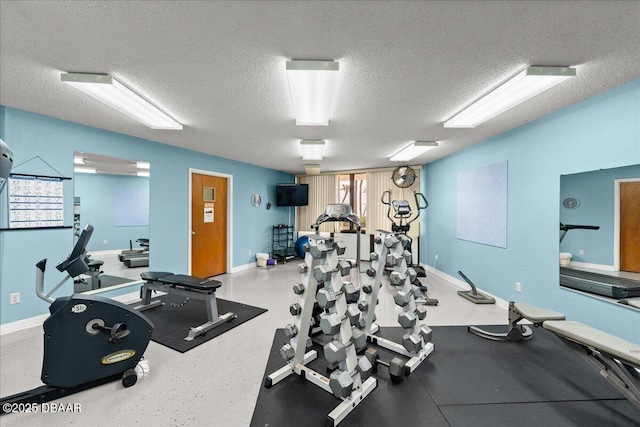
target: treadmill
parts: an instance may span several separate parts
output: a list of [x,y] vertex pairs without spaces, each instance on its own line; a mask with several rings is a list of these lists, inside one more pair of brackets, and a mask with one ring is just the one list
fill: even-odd
[[[617,299],[640,297],[640,281],[626,278],[561,266],[560,269],[560,285],[569,288]],[[577,229],[592,230],[599,230],[599,226],[576,225],[560,223],[560,241],[561,243],[568,231]]]

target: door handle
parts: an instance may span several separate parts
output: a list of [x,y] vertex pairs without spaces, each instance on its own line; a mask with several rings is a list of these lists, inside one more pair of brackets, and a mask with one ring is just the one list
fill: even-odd
[[197,234],[193,231],[191,232],[193,236],[194,235]]

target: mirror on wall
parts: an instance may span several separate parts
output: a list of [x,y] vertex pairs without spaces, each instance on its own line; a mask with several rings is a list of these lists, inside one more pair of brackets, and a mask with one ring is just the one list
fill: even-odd
[[640,309],[640,165],[629,166],[560,176],[560,286],[584,292],[622,304]]
[[148,271],[149,255],[149,188],[150,166],[148,162],[106,156],[78,151],[74,153],[74,238],[78,237],[85,224],[90,224],[95,228],[87,248],[90,259],[89,266],[91,270],[86,274],[74,279],[74,292],[100,292],[140,283],[140,273]]

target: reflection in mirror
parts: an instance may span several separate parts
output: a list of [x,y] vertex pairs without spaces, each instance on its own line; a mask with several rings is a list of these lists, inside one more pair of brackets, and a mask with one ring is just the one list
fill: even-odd
[[608,298],[619,303],[640,309],[640,164],[623,167],[560,176],[560,285],[569,288]]
[[85,224],[90,224],[95,228],[92,237],[87,246],[90,271],[74,280],[74,292],[88,292],[95,293],[133,285],[140,283],[140,273],[148,271],[149,253],[149,182],[150,170],[149,163],[82,152],[74,152],[74,237],[77,238]]

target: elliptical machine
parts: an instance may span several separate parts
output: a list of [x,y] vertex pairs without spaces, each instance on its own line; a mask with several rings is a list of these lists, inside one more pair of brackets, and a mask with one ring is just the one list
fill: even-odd
[[[388,206],[387,215],[392,224],[392,232],[403,234],[409,239],[406,249],[410,254],[412,251],[412,239],[408,234],[411,224],[419,218],[421,210],[425,210],[428,206],[428,202],[425,196],[421,193],[414,191],[414,197],[417,214],[415,217],[410,219],[413,213],[409,202],[405,200],[391,200],[391,190],[386,190],[380,199],[383,204]],[[438,304],[438,300],[429,298],[427,294],[427,287],[420,282],[418,277],[426,277],[426,272],[424,268],[413,261],[408,267],[413,268],[418,275],[413,282],[424,294],[425,303],[430,306],[434,306]],[[393,218],[391,214],[392,207],[394,211]]]
[[55,268],[69,274],[48,293],[44,292],[45,259],[37,263],[36,293],[40,298],[50,303],[50,317],[44,321],[44,354],[41,379],[46,385],[1,399],[3,414],[10,412],[13,404],[43,403],[116,380],[121,379],[125,388],[136,384],[137,375],[134,369],[146,350],[153,330],[153,325],[144,315],[121,303],[104,297],[78,294],[54,299],[50,296],[69,279],[87,272],[89,268],[86,263],[86,247],[94,227],[86,225],[70,256]]

